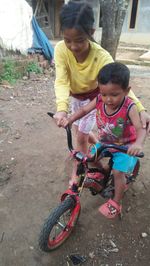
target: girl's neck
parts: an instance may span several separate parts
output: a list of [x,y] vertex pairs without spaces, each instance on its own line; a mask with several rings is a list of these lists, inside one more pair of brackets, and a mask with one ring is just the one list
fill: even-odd
[[75,56],[77,62],[79,63],[83,63],[85,61],[89,54],[90,50],[90,44],[89,42],[89,46],[87,50],[80,55],[79,56]]

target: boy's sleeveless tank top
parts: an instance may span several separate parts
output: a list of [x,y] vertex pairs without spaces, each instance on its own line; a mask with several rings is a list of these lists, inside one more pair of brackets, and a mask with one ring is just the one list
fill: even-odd
[[102,99],[100,95],[97,98],[96,110],[97,108],[96,118],[98,129],[99,140],[104,143],[112,143],[120,145],[130,144],[136,140],[136,131],[133,125],[132,125],[128,115],[130,109],[134,104],[134,103],[130,98],[126,97],[125,97],[123,102],[119,108],[113,114],[109,115],[106,113],[105,109],[105,105],[102,101]]

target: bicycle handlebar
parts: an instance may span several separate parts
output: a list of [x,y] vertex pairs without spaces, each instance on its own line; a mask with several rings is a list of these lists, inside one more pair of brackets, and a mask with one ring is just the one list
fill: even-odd
[[55,114],[51,112],[47,112],[48,115],[53,118],[53,117]]
[[[123,145],[121,146],[120,146],[116,144],[102,144],[97,150],[97,154],[98,158],[99,156],[102,152],[103,151],[107,149],[115,149],[122,152],[127,153],[128,147]],[[76,159],[79,161],[83,161],[85,158],[87,162],[91,162],[95,160],[95,154],[93,157],[89,157],[84,154],[81,152],[75,152],[74,154]],[[72,143],[72,135],[71,130],[69,126],[67,126],[65,127],[67,135],[67,139],[68,147],[71,152],[75,151],[74,150]],[[145,157],[144,156],[144,153],[142,152],[135,156],[141,158]],[[55,113],[50,112],[46,113],[51,117],[53,118],[54,114]]]
[[[64,129],[66,129],[67,135],[67,141],[69,150],[72,152],[74,149],[72,145],[72,137],[71,130],[69,126],[68,126]],[[53,118],[54,114],[55,113],[50,112],[46,113],[51,117]]]

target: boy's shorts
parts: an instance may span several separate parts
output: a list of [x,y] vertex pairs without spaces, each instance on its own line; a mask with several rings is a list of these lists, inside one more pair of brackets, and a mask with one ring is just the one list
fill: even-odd
[[[112,154],[113,164],[112,169],[117,170],[121,172],[128,173],[132,173],[138,160],[137,157],[129,155],[125,153],[119,152],[112,152]],[[93,146],[90,152],[93,155],[95,153],[95,149],[94,146]],[[96,143],[96,148],[99,148],[101,145],[101,143]]]
[[[74,122],[73,124],[77,126],[78,126],[78,130],[83,133],[88,134],[89,134],[89,133],[94,127],[96,120],[96,109],[93,110],[89,113],[80,119]],[[71,99],[72,113],[73,113],[77,112],[80,108],[86,105],[90,102],[90,99],[84,100],[80,100],[73,97]]]

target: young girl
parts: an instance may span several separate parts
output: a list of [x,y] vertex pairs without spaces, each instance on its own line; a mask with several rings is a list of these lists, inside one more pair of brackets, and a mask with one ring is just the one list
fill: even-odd
[[121,211],[121,201],[125,188],[126,181],[125,174],[128,173],[132,173],[133,170],[137,161],[136,155],[142,151],[142,144],[143,144],[146,132],[142,127],[139,115],[136,106],[132,100],[127,96],[130,90],[129,83],[129,75],[130,77],[129,69],[124,65],[120,63],[110,63],[102,68],[98,75],[99,89],[100,94],[92,101],[88,105],[84,106],[79,110],[68,118],[64,118],[62,121],[62,126],[66,126],[67,124],[71,124],[78,119],[84,116],[96,108],[96,119],[98,130],[98,135],[99,141],[98,146],[102,143],[106,143],[122,145],[128,145],[128,154],[122,153],[117,151],[113,151],[113,172],[115,184],[115,194],[114,199],[110,199],[98,209],[102,214],[108,218],[115,218]]
[[[100,69],[107,64],[113,62],[113,60],[109,53],[100,46],[100,45],[93,41],[92,36],[94,32],[94,16],[93,11],[90,5],[86,3],[74,1],[70,1],[63,6],[60,16],[60,22],[64,40],[57,43],[54,55],[56,70],[55,90],[56,98],[57,110],[55,117],[58,126],[60,126],[63,117],[67,117],[69,105],[69,96],[71,96],[71,105],[72,113],[76,112],[81,107],[86,105],[97,96],[99,91],[98,88],[97,76]],[[76,149],[86,153],[88,148],[88,142],[93,143],[97,141],[96,137],[91,132],[95,123],[95,110],[93,110],[82,118],[74,123],[74,127],[76,138]],[[131,90],[129,95],[135,102],[140,113],[143,125],[146,126],[146,122],[149,118],[144,108]],[[71,176],[75,176],[75,168]]]

